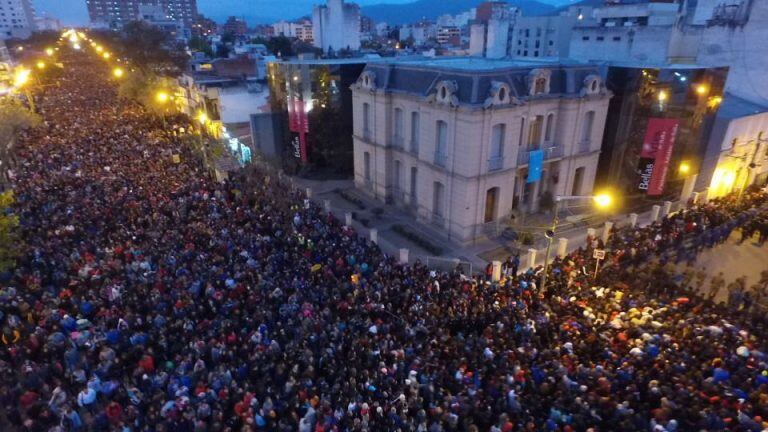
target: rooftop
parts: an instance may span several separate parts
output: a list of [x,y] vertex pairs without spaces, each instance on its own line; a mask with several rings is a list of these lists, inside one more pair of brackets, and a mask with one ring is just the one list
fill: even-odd
[[718,110],[718,117],[728,119],[732,119],[754,115],[768,112],[768,106],[757,104],[729,93],[726,93]]

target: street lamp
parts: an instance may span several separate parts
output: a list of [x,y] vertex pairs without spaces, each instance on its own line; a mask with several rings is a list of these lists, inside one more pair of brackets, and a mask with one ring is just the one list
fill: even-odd
[[103,58],[105,59],[109,59],[111,56],[111,54],[107,52],[104,52],[103,54]]
[[36,63],[36,67],[41,70],[45,69],[46,65],[45,62],[41,61],[39,61]]
[[680,163],[679,170],[680,174],[684,176],[690,173],[691,168],[689,163],[687,161],[683,161]]
[[34,100],[29,89],[26,85],[29,81],[31,70],[20,68],[15,71],[13,84],[15,88],[23,89],[31,111],[34,112],[36,111]]
[[164,104],[169,100],[169,95],[165,91],[161,91],[157,93],[156,98],[156,99],[159,103]]
[[54,50],[51,48],[46,48],[45,52],[47,56],[52,56],[54,54]]
[[546,287],[549,261],[552,243],[555,236],[558,223],[558,215],[560,203],[566,201],[574,201],[578,200],[591,199],[596,207],[604,210],[610,208],[613,204],[613,196],[608,193],[605,192],[594,195],[574,196],[555,196],[554,214],[551,229],[545,231],[545,236],[548,240],[545,257],[544,267],[540,291],[543,292]]
[[118,78],[122,78],[123,77],[125,72],[124,71],[123,69],[119,67],[115,67],[112,72],[114,77]]

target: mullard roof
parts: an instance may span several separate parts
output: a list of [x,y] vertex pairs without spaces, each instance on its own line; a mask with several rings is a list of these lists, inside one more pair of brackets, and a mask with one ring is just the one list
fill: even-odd
[[496,60],[473,57],[449,57],[423,60],[397,60],[369,63],[364,70],[375,75],[375,89],[390,92],[426,96],[435,91],[437,85],[442,82],[451,81],[456,82],[458,102],[463,105],[481,105],[485,103],[493,86],[502,83],[508,85],[511,95],[519,99],[527,98],[530,93],[530,76],[539,71],[547,71],[550,75],[548,95],[553,96],[578,95],[583,89],[585,79],[589,76],[600,76],[598,65],[566,60],[545,59],[527,60]]

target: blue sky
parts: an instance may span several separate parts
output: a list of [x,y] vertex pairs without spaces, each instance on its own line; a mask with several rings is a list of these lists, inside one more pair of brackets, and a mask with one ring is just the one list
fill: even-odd
[[[250,22],[268,22],[281,18],[291,19],[311,13],[312,4],[324,3],[324,0],[198,0],[198,7],[201,13],[218,21],[223,21],[228,15],[234,15],[245,18]],[[39,15],[44,11],[50,15],[61,19],[64,25],[83,25],[88,23],[88,16],[84,0],[32,0]],[[365,5],[381,3],[406,3],[414,0],[355,0],[357,4]],[[546,3],[561,4],[569,0],[539,0]]]

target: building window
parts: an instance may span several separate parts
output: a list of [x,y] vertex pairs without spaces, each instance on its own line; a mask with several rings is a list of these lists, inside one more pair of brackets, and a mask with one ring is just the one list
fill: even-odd
[[535,79],[534,86],[534,95],[542,94],[546,93],[546,91],[547,79],[543,77],[539,77]]
[[528,150],[534,150],[538,149],[541,141],[542,124],[545,117],[538,115],[534,117],[529,126],[528,144]]
[[586,143],[590,143],[592,138],[593,126],[595,115],[595,111],[590,111],[586,113],[584,120],[582,132],[582,142]]
[[554,117],[554,115],[555,114],[551,113],[547,115],[546,121],[544,138],[545,142],[551,143],[553,140]]
[[524,54],[522,55],[527,56],[528,56],[528,50],[524,50]]
[[604,37],[602,36],[597,36],[596,39],[598,41],[604,41]]
[[535,48],[540,48],[540,40],[536,40],[535,43]]
[[445,193],[443,184],[439,182],[434,182],[433,187],[433,210],[434,220],[442,224],[443,217],[444,213],[445,199],[444,195]]
[[398,159],[394,161],[393,186],[397,195],[401,190],[401,174],[402,176],[401,167],[401,163]]
[[584,41],[589,41],[590,39],[590,37],[588,36],[583,36],[582,39]]
[[549,42],[548,40],[548,45],[551,46],[555,45],[554,44],[554,43],[551,39]]
[[411,170],[410,187],[411,201],[411,205],[415,207],[417,204],[417,197],[418,171],[417,167],[412,167]]
[[367,103],[363,103],[363,133],[365,139],[370,139],[371,132],[370,129],[370,105]]
[[366,182],[370,182],[371,180],[371,176],[370,157],[370,153],[368,152],[364,152],[364,178]]
[[534,52],[534,57],[538,57],[539,55],[539,51],[537,50],[535,51]]
[[584,167],[580,167],[575,170],[574,179],[571,195],[577,196],[581,194],[583,180],[585,169]]
[[506,124],[498,124],[493,126],[492,131],[489,166],[489,170],[497,170],[502,168],[502,164],[504,152],[506,128]]
[[392,144],[396,147],[402,147],[403,139],[403,111],[399,108],[395,108],[394,113],[393,138]]
[[613,41],[621,41],[621,37],[619,36],[615,36],[614,38],[613,36]]
[[520,122],[520,126],[518,143],[519,147],[522,146],[524,138],[525,121],[525,117],[521,117]]
[[420,114],[414,111],[411,115],[411,138],[410,136],[411,141],[410,145],[412,153],[418,153],[419,145]]
[[488,223],[493,222],[496,218],[496,214],[498,205],[499,189],[498,187],[493,187],[495,188],[488,189],[486,193],[484,223]]
[[436,122],[436,141],[435,160],[435,164],[441,166],[445,166],[447,158],[447,144],[448,134],[447,123],[441,120]]

